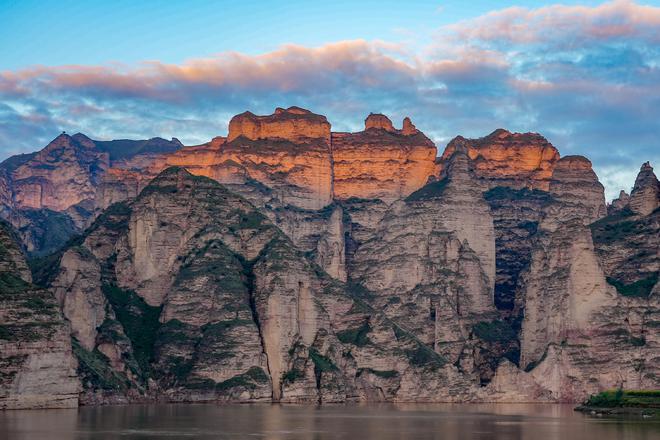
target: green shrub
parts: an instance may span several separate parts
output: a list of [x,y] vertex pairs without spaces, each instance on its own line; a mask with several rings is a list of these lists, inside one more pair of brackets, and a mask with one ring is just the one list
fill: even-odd
[[315,348],[309,348],[309,355],[315,366],[315,372],[327,372],[334,371],[338,370],[337,366],[327,357],[320,354]]
[[78,360],[78,373],[82,380],[83,386],[86,388],[119,391],[125,391],[129,386],[129,382],[125,375],[116,371],[111,368],[108,358],[96,349],[89,351],[82,347],[74,337],[72,340],[73,352]]
[[507,321],[495,320],[490,322],[484,321],[479,322],[473,326],[473,332],[479,339],[490,342],[506,342],[514,340],[517,338],[516,332]]
[[296,381],[296,380],[300,378],[304,378],[304,372],[294,368],[290,370],[283,374],[282,378],[283,382],[288,383],[292,383]]
[[606,280],[609,284],[615,287],[618,293],[624,296],[645,298],[649,296],[653,288],[658,281],[659,272],[656,272],[648,277],[634,282],[630,284],[625,284],[611,277],[607,277]]
[[397,371],[393,370],[376,370],[369,368],[365,368],[360,370],[361,371],[368,372],[372,374],[381,378],[385,378],[385,379],[397,377],[399,374]]
[[491,202],[498,200],[528,200],[533,199],[544,202],[548,202],[552,200],[552,196],[548,192],[536,189],[531,189],[525,188],[519,189],[515,189],[508,187],[498,186],[486,191],[483,195],[486,201]]
[[337,338],[343,343],[355,345],[360,347],[365,346],[371,343],[367,335],[371,330],[369,323],[366,320],[360,327],[341,331],[336,334]]
[[264,384],[268,382],[268,377],[261,367],[255,367],[250,368],[247,372],[233,377],[225,381],[218,383],[214,388],[218,391],[225,391],[237,387],[241,387],[251,389],[255,389],[260,384]]
[[135,358],[144,374],[149,370],[149,365],[152,359],[154,344],[157,332],[160,326],[159,319],[162,308],[148,305],[144,300],[131,290],[124,290],[113,284],[102,284],[102,290],[112,307],[118,320],[122,325],[125,334],[131,341]]
[[585,403],[586,406],[600,408],[625,407],[660,408],[660,390],[632,390],[628,391],[621,389],[604,391],[591,396]]
[[419,367],[428,367],[435,369],[444,365],[445,361],[441,356],[431,349],[419,343],[414,349],[405,350],[405,353],[412,365]]

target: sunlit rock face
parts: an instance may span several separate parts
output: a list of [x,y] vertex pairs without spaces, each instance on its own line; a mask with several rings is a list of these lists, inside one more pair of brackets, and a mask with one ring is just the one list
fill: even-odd
[[[324,117],[296,107],[285,109],[278,108],[271,116],[257,116],[247,112],[236,116],[230,121],[228,138],[217,137],[207,144],[184,148],[172,154],[155,156],[147,166],[136,167],[130,163],[121,171],[108,173],[99,198],[101,207],[109,206],[112,201],[121,200],[125,195],[134,196],[159,172],[170,166],[182,166],[193,174],[205,176],[226,184],[242,184],[254,180],[270,187],[281,202],[308,209],[319,209],[332,202],[332,160],[330,148],[330,125]],[[134,173],[132,168],[140,168],[140,173]]]
[[93,198],[96,186],[102,174],[109,165],[109,154],[98,151],[91,140],[85,136],[80,134],[73,136],[62,134],[55,139],[31,159],[16,168],[12,174],[15,207],[22,208],[47,208],[58,211],[62,211],[86,199]]
[[458,145],[467,145],[468,154],[474,165],[474,171],[477,177],[486,182],[489,187],[504,186],[518,189],[524,188],[548,190],[554,166],[559,159],[559,154],[556,148],[540,135],[535,133],[512,133],[502,129],[498,129],[486,137],[475,139],[467,139],[460,136],[450,142],[442,155],[442,160],[447,160],[453,153]]
[[7,167],[13,193],[13,206],[17,209],[30,208],[37,209],[46,208],[55,211],[63,211],[86,200],[93,200],[102,177],[110,166],[124,166],[128,162],[133,168],[145,166],[152,161],[152,156],[162,153],[174,151],[182,146],[178,140],[169,141],[159,138],[154,138],[147,140],[131,140],[95,141],[80,133],[71,136],[63,133],[37,153],[23,159],[13,166]]
[[284,139],[294,142],[304,141],[308,139],[324,139],[328,144],[330,137],[330,125],[325,116],[318,115],[298,107],[290,107],[287,109],[277,108],[272,115],[258,116],[248,111],[233,117],[229,124],[228,142],[230,142],[241,136],[254,141],[262,139]]
[[414,127],[408,118],[403,130],[394,129],[390,120],[385,115],[371,114],[365,121],[365,130],[357,133],[332,133],[332,145],[334,164],[334,195],[336,199],[348,199],[352,197],[378,199],[390,202],[407,196],[424,185],[438,173],[435,159],[437,151],[432,141]]

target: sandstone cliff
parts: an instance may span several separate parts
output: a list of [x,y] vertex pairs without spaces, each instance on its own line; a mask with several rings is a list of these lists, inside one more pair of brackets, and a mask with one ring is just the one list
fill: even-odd
[[77,245],[61,252],[41,280],[53,287],[72,326],[85,391],[84,403],[164,398],[176,401],[236,400],[241,401],[276,400],[296,402],[363,400],[412,400],[455,399],[448,390],[458,386],[467,396],[472,382],[412,334],[395,325],[307,259],[284,234],[246,200],[209,179],[194,176],[179,168],[168,168],[134,199],[113,206],[99,217]]
[[78,403],[79,382],[75,372],[75,362],[72,352],[69,324],[63,319],[62,313],[51,292],[34,286],[22,252],[16,241],[17,236],[6,222],[0,221],[0,409],[41,408],[63,408],[76,407]]
[[403,198],[425,185],[431,177],[437,176],[436,166],[434,162],[437,152],[434,144],[421,132],[414,127],[408,118],[403,130],[394,129],[390,120],[384,115],[371,114],[365,121],[365,130],[357,133],[332,133],[332,145],[334,164],[334,198],[345,200],[354,197],[368,199],[379,199],[389,202]]
[[[370,114],[361,133],[332,133],[326,118],[293,106],[262,117],[247,112],[232,119],[228,135],[201,145],[182,148],[176,140],[98,142],[79,135],[63,138],[43,152],[12,158],[0,166],[0,200],[3,216],[11,220],[32,256],[31,265],[35,288],[19,247],[9,248],[0,270],[17,274],[27,285],[0,309],[21,326],[27,313],[18,297],[38,291],[57,312],[48,325],[56,329],[45,352],[65,365],[73,349],[83,404],[153,401],[268,401],[297,402],[402,401],[576,401],[593,392],[616,386],[658,388],[660,352],[657,329],[659,256],[658,182],[649,164],[643,165],[630,197],[622,196],[606,209],[602,186],[586,157],[563,156],[540,135],[497,131],[481,139],[454,138],[437,161],[435,145],[406,118],[399,131],[385,115]],[[15,194],[28,194],[27,186],[13,187],[15,171],[37,174],[45,185],[62,184],[62,195],[80,192],[78,202],[63,209],[68,202],[51,197],[52,208],[18,206]],[[8,375],[33,374],[28,364],[3,364]],[[70,167],[82,180],[57,181],[58,167]],[[20,346],[35,351],[28,334],[20,333]],[[63,377],[68,369],[57,367],[53,377]],[[52,395],[69,395],[53,388]],[[66,396],[56,399],[76,404]],[[51,159],[53,171],[43,165]]]
[[475,139],[466,139],[460,136],[449,142],[441,158],[446,161],[454,152],[457,145],[465,145],[468,150],[468,155],[474,162],[475,174],[490,187],[503,186],[519,189],[523,188],[548,190],[554,167],[559,159],[559,154],[556,148],[540,135],[535,133],[512,133],[502,129],[498,129],[486,137]]

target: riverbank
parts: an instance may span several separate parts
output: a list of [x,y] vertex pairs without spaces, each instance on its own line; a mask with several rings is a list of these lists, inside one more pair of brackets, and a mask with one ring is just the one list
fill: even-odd
[[594,415],[609,416],[638,416],[646,418],[654,417],[660,419],[660,390],[609,390],[593,395],[581,405],[574,410]]

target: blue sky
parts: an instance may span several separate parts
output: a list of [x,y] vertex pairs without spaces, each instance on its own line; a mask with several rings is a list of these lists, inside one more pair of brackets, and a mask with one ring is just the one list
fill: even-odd
[[506,2],[496,1],[362,1],[159,2],[153,1],[0,1],[0,159],[16,153],[39,149],[60,131],[81,131],[97,138],[176,136],[189,145],[226,133],[228,118],[247,109],[269,114],[275,106],[301,105],[327,115],[337,130],[358,130],[369,111],[388,112],[398,123],[405,114],[437,142],[440,152],[454,135],[482,136],[499,127],[542,133],[565,154],[583,154],[591,159],[610,196],[620,188],[629,188],[642,161],[659,162],[660,70],[660,1],[562,2],[560,6],[547,1]]

